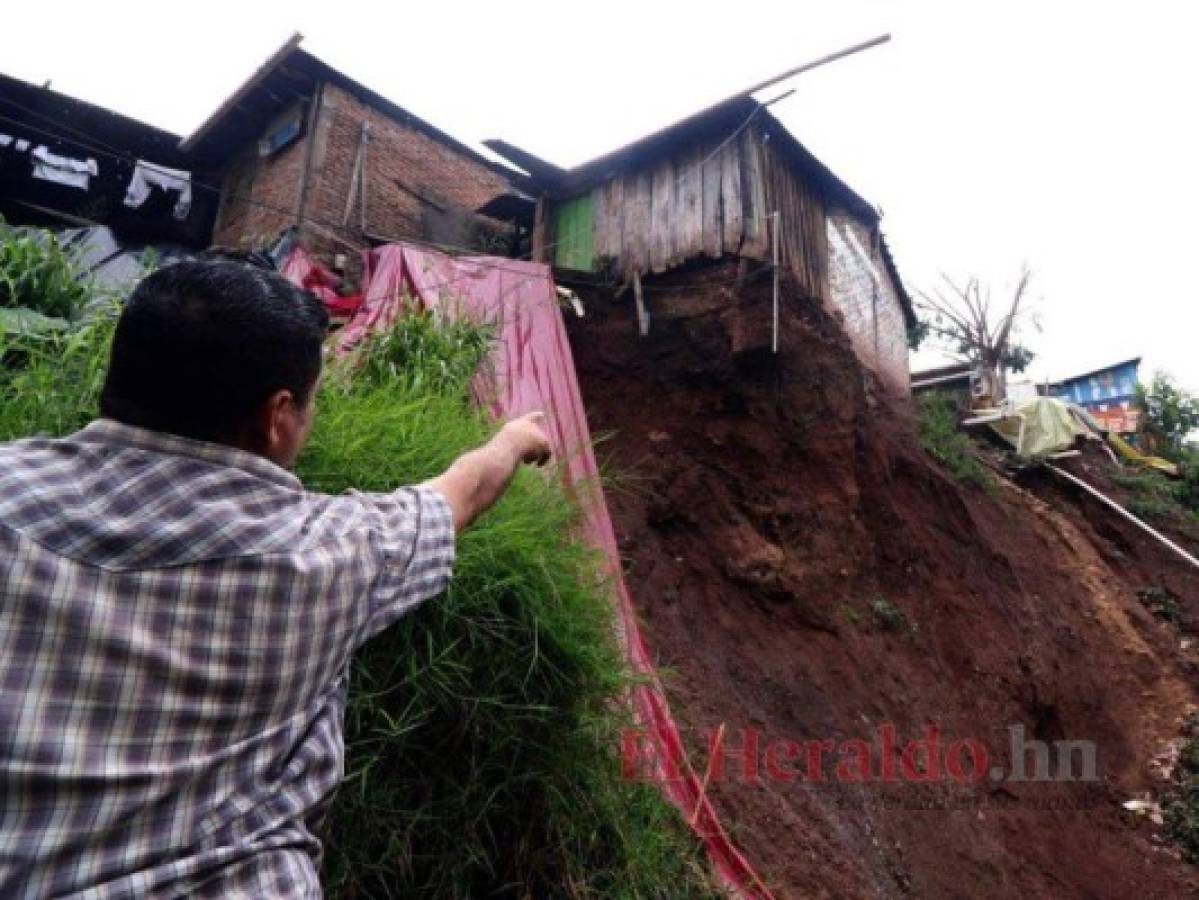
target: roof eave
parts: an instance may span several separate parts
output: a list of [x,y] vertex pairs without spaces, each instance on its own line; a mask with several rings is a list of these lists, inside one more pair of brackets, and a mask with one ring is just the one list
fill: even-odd
[[1050,383],[1054,386],[1059,386],[1068,383],[1084,379],[1125,366],[1132,364],[1139,366],[1143,358],[1142,356],[1136,356],[1078,374],[1059,379]]
[[303,39],[303,35],[297,31],[262,64],[196,129],[189,135],[180,141],[179,148],[184,153],[192,152],[220,121],[224,118],[293,51],[298,48]]

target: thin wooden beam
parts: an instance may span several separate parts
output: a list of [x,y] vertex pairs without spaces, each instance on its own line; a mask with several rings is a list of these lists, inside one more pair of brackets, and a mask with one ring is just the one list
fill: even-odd
[[772,352],[778,354],[778,341],[780,310],[780,295],[779,252],[780,230],[780,213],[776,208],[771,217],[773,226],[772,231],[772,258],[773,280],[773,318],[772,341]]
[[359,140],[354,159],[342,220],[342,228],[347,227],[354,202],[355,194],[358,189],[358,185],[361,173],[361,167],[366,125],[364,121],[361,126]]
[[800,65],[760,82],[729,97],[726,101],[748,96],[759,91],[772,86],[788,78],[795,76],[885,43],[890,42],[891,36],[888,32],[866,41],[845,48]]
[[296,214],[296,225],[299,229],[303,223],[313,160],[317,126],[319,122],[319,114],[323,101],[324,85],[323,81],[317,81],[312,96],[309,102],[308,119],[305,137],[305,157],[297,201]]
[[229,110],[235,107],[285,59],[299,46],[303,38],[301,32],[296,32],[274,53],[190,135],[182,139],[179,144],[179,149],[185,153],[194,149],[197,145]]
[[634,297],[638,321],[638,325],[639,335],[643,337],[648,335],[650,327],[650,314],[644,302],[640,271],[634,271],[633,276]]

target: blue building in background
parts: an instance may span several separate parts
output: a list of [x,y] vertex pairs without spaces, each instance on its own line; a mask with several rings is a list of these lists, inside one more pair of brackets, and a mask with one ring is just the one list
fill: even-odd
[[1107,428],[1120,433],[1132,433],[1137,429],[1138,411],[1135,405],[1135,395],[1141,358],[1137,357],[1060,381],[1050,385],[1050,391],[1053,396],[1085,407],[1089,414]]

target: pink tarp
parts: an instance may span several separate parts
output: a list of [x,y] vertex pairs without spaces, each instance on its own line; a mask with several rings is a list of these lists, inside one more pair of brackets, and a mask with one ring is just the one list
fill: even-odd
[[586,539],[603,553],[614,593],[620,631],[630,666],[641,682],[630,696],[637,721],[655,745],[652,760],[665,791],[704,844],[722,882],[743,898],[767,898],[771,895],[745,858],[730,841],[687,757],[640,629],[624,580],[614,531],[602,491],[573,361],[549,268],[545,265],[494,257],[457,258],[407,245],[393,244],[366,253],[365,298],[360,311],[339,335],[338,350],[343,353],[357,345],[367,333],[387,329],[405,309],[404,301],[495,324],[498,332],[488,393],[494,413],[505,418],[540,409],[547,413],[552,445],[566,485],[581,501]]
[[362,303],[362,295],[342,296],[337,292],[341,279],[334,272],[315,260],[301,247],[297,246],[291,251],[281,267],[281,273],[295,284],[311,292],[321,300],[331,316],[350,316],[357,312]]

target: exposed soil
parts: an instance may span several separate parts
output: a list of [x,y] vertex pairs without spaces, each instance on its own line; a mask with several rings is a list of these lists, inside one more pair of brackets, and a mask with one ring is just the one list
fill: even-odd
[[[709,763],[708,741],[723,723],[726,751],[743,748],[746,728],[758,730],[759,782],[741,777],[742,756],[727,752],[728,770],[708,788],[733,835],[780,897],[1199,897],[1199,871],[1182,863],[1149,823],[1124,812],[1118,804],[1154,787],[1148,764],[1194,701],[1198,658],[1135,594],[1149,585],[1163,584],[1192,617],[1199,614],[1199,578],[1146,538],[1059,486],[1002,481],[992,493],[959,485],[918,448],[908,401],[891,398],[858,365],[836,320],[785,288],[778,357],[761,348],[769,321],[770,283],[730,286],[731,269],[660,282],[646,296],[654,319],[649,337],[639,338],[631,301],[590,296],[585,319],[571,321],[573,347],[592,428],[614,433],[601,449],[620,484],[608,494],[632,589],[699,771]],[[987,747],[990,766],[1011,770],[1010,726],[1022,726],[1027,739],[1095,741],[1098,780],[1057,783],[940,780],[929,783],[837,783],[835,765],[853,755],[840,742],[866,740],[878,776],[883,723],[893,723],[901,746],[937,726],[942,743],[973,737]],[[825,780],[771,778],[766,769],[766,747],[776,739],[837,741],[824,763]]]

